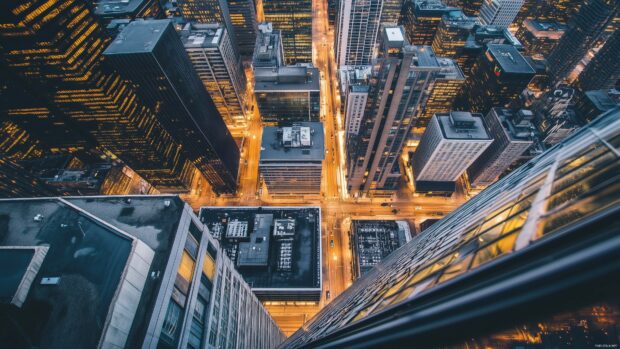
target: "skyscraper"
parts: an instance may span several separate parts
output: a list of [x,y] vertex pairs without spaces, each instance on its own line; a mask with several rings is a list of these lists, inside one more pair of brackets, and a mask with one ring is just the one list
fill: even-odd
[[262,0],[264,15],[264,21],[272,23],[273,28],[280,31],[286,60],[286,64],[305,63],[312,62],[312,0]]
[[95,15],[103,19],[106,23],[115,19],[157,18],[163,18],[164,12],[163,8],[158,0],[100,0],[95,2]]
[[220,24],[195,24],[187,23],[181,33],[181,39],[193,65],[207,91],[213,100],[217,109],[224,120],[229,130],[234,137],[242,137],[247,125],[246,112],[246,79],[240,59],[235,56],[229,34],[225,27]]
[[343,99],[347,138],[358,134],[360,129],[361,123],[365,112],[368,99],[369,89],[369,80],[372,70],[371,66],[361,66],[359,67],[346,67],[340,70],[340,80]]
[[377,42],[380,32],[381,25],[387,23],[397,24],[396,21],[392,22],[394,18],[398,18],[402,5],[402,0],[341,0],[336,27],[336,62],[338,66],[350,65],[355,66],[366,65],[370,64],[377,47]]
[[415,181],[416,191],[421,192],[434,191],[454,191],[454,183],[467,169],[491,144],[493,140],[489,135],[482,115],[465,112],[452,112],[435,114],[426,129],[415,152],[413,162],[413,170]]
[[403,26],[405,27],[409,41],[413,45],[432,45],[436,33],[443,16],[448,14],[453,11],[458,11],[458,8],[447,6],[440,0],[413,0],[406,2],[403,11]]
[[542,59],[548,56],[556,46],[566,30],[566,26],[560,23],[553,21],[541,21],[534,19],[526,19],[516,34],[517,39],[523,44],[525,55],[531,56]]
[[0,342],[16,348],[28,347],[33,345],[80,348],[106,347],[125,348],[265,348],[274,348],[282,342],[284,336],[233,264],[189,206],[176,196],[96,196],[85,198],[12,199],[0,201],[0,215],[20,230],[9,228],[8,224],[1,227],[0,256],[4,270],[17,277],[3,279],[3,284],[14,292],[3,294],[3,329],[0,333]]
[[485,0],[480,10],[479,17],[480,24],[498,26],[506,28],[511,24],[519,12],[524,0]]
[[616,30],[607,40],[579,75],[574,85],[582,92],[590,90],[613,89],[613,88],[620,89],[620,59],[617,58],[620,57],[620,30]]
[[473,17],[477,17],[482,6],[483,0],[446,0],[445,2],[447,5],[459,8],[468,16]]
[[5,15],[0,20],[0,58],[3,74],[3,82],[9,82],[9,95],[4,89],[2,108],[6,108],[9,119],[51,149],[89,149],[99,147],[110,156],[119,158],[159,190],[166,191],[186,191],[189,183],[188,173],[193,173],[196,168],[183,154],[187,139],[174,139],[166,128],[157,119],[154,112],[137,95],[130,84],[122,80],[119,74],[103,65],[103,52],[110,40],[86,3],[69,0],[61,3],[50,3],[43,1],[35,1],[25,4],[15,1],[3,2],[0,9]]
[[535,75],[535,71],[514,46],[510,45],[489,44],[484,54],[479,55],[470,75],[465,82],[460,94],[456,97],[455,106],[458,110],[469,110],[473,112],[486,113],[493,107],[502,107],[507,105],[517,98]]
[[238,169],[240,153],[237,145],[233,139],[216,107],[197,74],[183,45],[170,20],[139,20],[130,22],[109,46],[104,53],[109,64],[114,67],[134,86],[141,97],[153,110],[157,110],[158,119],[171,133],[175,139],[183,140],[187,146],[184,151],[202,173],[216,193],[231,193],[236,191]]
[[382,30],[381,53],[373,69],[367,105],[357,136],[347,138],[347,146],[348,190],[355,195],[369,195],[382,196],[391,195],[398,185],[400,178],[399,159],[403,145],[415,121],[415,110],[434,78],[434,73],[441,69],[430,46],[410,46],[405,36],[404,28],[387,26]]
[[231,40],[236,52],[244,56],[252,56],[257,30],[257,22],[256,11],[253,0],[179,0],[179,8],[184,19],[188,21],[199,23],[223,23],[231,36]]
[[325,147],[323,125],[319,122],[304,122],[282,127],[265,127],[263,131],[259,164],[259,173],[265,184],[270,195],[282,195],[286,196],[295,195],[319,195],[321,190],[322,166],[325,155]]
[[617,228],[620,205],[617,149],[610,143],[620,135],[620,109],[601,117],[563,142],[522,166],[489,187],[386,258],[334,300],[286,341],[281,348],[333,348],[337,347],[384,348],[397,347],[414,342],[416,347],[499,347],[528,346],[533,338],[543,346],[572,346],[576,337],[567,333],[579,333],[579,346],[588,347],[595,336],[598,343],[615,343],[617,338],[619,302],[620,244]]
[[469,178],[472,184],[476,186],[487,186],[495,182],[508,168],[512,164],[533,144],[534,127],[532,123],[533,115],[531,111],[527,110],[520,110],[515,113],[508,109],[502,108],[493,108],[484,118],[490,136],[493,140],[491,144],[468,169]]
[[569,27],[565,34],[548,58],[548,62],[552,84],[557,84],[568,78],[571,73],[590,48],[611,17],[620,9],[620,3],[614,0],[585,0],[573,20],[569,22]]
[[275,68],[284,65],[284,53],[282,44],[281,35],[279,30],[274,30],[272,24],[265,21],[258,26],[259,30],[256,42],[252,62],[253,69],[262,68]]
[[462,11],[451,11],[443,15],[432,43],[433,50],[438,56],[443,57],[455,58],[459,57],[476,23],[475,18],[466,16]]

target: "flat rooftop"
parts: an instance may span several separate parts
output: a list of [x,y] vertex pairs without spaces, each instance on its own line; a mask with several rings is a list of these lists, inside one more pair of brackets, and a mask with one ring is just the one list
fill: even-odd
[[[490,140],[491,138],[488,134],[481,114],[465,112],[454,111],[449,113],[438,113],[434,115],[438,122],[444,138],[449,139],[476,140]],[[459,126],[460,123],[463,126]]]
[[254,70],[254,76],[255,80],[254,87],[255,92],[275,92],[279,91],[286,92],[320,91],[320,77],[319,70],[313,67],[311,68],[303,66],[285,66],[276,68],[260,68]]
[[409,225],[406,221],[382,220],[353,220],[351,227],[354,239],[354,245],[356,262],[358,270],[360,276],[367,272],[391,253],[411,240],[412,236]]
[[448,6],[444,4],[441,0],[414,0],[414,13],[419,16],[429,16],[440,17],[444,14],[451,11],[458,11],[459,8]]
[[[72,197],[33,199],[12,199],[0,200],[0,248],[24,248],[45,246],[49,248],[44,257],[19,313],[19,320],[24,327],[40,329],[26,334],[31,343],[46,343],[42,346],[59,347],[96,347],[101,336],[104,324],[132,250],[132,240],[139,239],[155,252],[150,265],[143,261],[146,270],[140,272],[148,273],[165,269],[183,209],[185,203],[175,196],[147,196]],[[147,278],[142,292],[135,300],[138,305],[131,328],[127,328],[129,334],[126,347],[141,347],[161,279]],[[21,257],[12,266],[18,274],[25,266],[23,251]],[[51,309],[62,310],[62,314]],[[8,264],[2,264],[4,269]]]
[[137,10],[146,2],[151,0],[101,0],[96,3],[95,8],[95,14],[101,16],[119,16],[132,15],[136,14]]
[[433,51],[431,46],[425,45],[417,45],[412,47],[415,48],[417,60],[417,66],[422,67],[438,67],[439,65],[438,59],[435,55],[434,51]]
[[[253,289],[287,290],[292,289],[321,290],[321,223],[319,207],[264,207],[201,207],[200,212],[200,219],[206,224],[210,231],[225,229],[229,221],[235,220],[249,222],[248,231],[252,232],[247,239],[240,238],[230,239],[223,234],[212,234],[215,238],[219,240],[222,247],[235,263],[239,272]],[[269,235],[267,248],[261,251],[260,263],[245,265],[245,261],[242,255],[248,248],[240,246],[252,246],[257,237],[263,239],[268,231]],[[290,224],[290,220],[294,220],[294,234],[282,227],[281,224]],[[264,258],[261,253],[267,252],[267,264],[263,265]],[[257,230],[261,233],[256,234],[256,223],[263,225]]]
[[502,70],[506,73],[533,74],[536,72],[523,56],[513,45],[499,44],[488,44],[487,46],[489,54],[491,54],[498,63]]
[[[261,144],[260,161],[277,161],[281,160],[302,162],[307,161],[322,161],[325,155],[324,136],[323,124],[319,122],[301,122],[292,127],[264,127]],[[302,140],[303,134],[306,139]]]
[[127,25],[123,29],[104,51],[105,55],[136,53],[149,52],[153,50],[168,26],[171,26],[171,21],[167,19],[159,20],[134,20]]
[[615,92],[607,90],[593,90],[585,92],[586,97],[591,101],[598,110],[602,111],[606,111],[620,105],[620,92]]
[[213,24],[187,23],[181,32],[181,39],[186,49],[187,48],[209,48],[218,47],[225,31],[223,25],[215,23]]

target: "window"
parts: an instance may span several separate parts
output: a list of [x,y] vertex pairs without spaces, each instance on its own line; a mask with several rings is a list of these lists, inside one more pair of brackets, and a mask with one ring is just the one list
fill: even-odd
[[191,282],[193,278],[193,273],[195,265],[195,261],[186,250],[184,250],[182,256],[180,265],[177,274],[175,285],[184,295],[187,295]]

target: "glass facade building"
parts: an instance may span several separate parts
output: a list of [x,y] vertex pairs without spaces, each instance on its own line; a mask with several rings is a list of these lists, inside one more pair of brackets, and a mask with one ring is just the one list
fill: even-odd
[[439,0],[413,0],[405,3],[403,10],[402,21],[407,33],[408,38],[412,45],[432,45],[436,33],[443,16],[453,11],[457,11],[460,9],[448,6]]
[[498,181],[394,252],[334,300],[286,341],[282,348],[399,347],[406,342],[421,347],[469,348],[475,347],[560,346],[596,347],[600,345],[617,345],[620,326],[619,310],[620,270],[619,202],[620,179],[619,175],[620,109],[615,108],[568,138]]
[[280,31],[286,64],[307,63],[312,63],[312,0],[262,0],[264,16],[264,21],[272,23],[273,28]]
[[175,139],[183,140],[185,144],[184,153],[196,166],[216,193],[232,193],[236,191],[240,152],[215,105],[199,77],[181,41],[170,20],[142,20],[130,22],[104,52],[108,64],[118,70],[123,78],[135,87],[138,94],[149,107],[157,111],[157,117]]

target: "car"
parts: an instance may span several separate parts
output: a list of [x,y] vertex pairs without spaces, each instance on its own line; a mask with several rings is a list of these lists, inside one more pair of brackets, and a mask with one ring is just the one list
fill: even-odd
[[331,295],[330,291],[328,291],[330,290],[326,291],[326,299],[330,299]]
[[332,240],[334,239],[330,240],[330,247],[333,248],[334,248],[334,240]]
[[382,205],[380,206],[385,207],[391,205],[387,202],[384,202],[380,204]]

